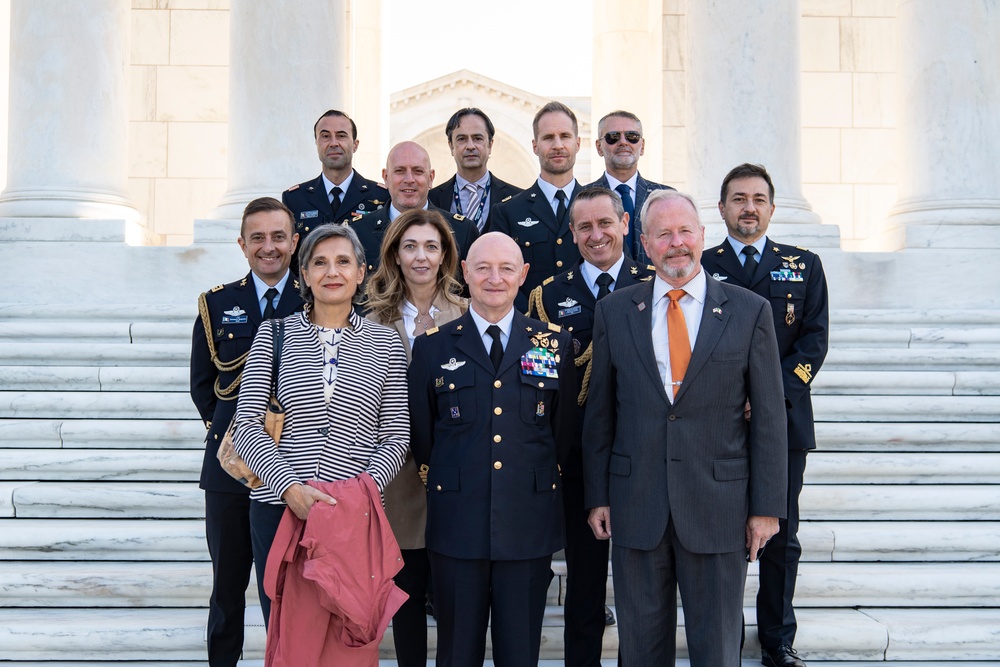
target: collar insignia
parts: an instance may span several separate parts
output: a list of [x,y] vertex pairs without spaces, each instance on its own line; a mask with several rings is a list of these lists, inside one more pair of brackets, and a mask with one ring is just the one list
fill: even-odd
[[634,276],[639,274],[638,273],[638,267],[634,266],[630,266],[630,274]]

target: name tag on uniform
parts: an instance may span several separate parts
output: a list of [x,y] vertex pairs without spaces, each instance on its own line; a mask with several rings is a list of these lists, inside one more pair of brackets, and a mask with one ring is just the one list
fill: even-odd
[[311,211],[304,211],[300,212],[300,219],[318,218],[319,214],[319,210],[313,210]]
[[529,350],[521,359],[522,374],[539,377],[558,378],[556,354],[547,349],[537,347]]
[[770,273],[772,281],[791,282],[803,282],[802,272],[797,271],[792,271],[788,269],[783,269],[776,271],[771,271]]
[[248,322],[248,318],[245,314],[241,316],[223,316],[221,323],[224,324],[244,324]]
[[561,318],[581,313],[583,306],[577,305],[568,308],[560,309],[559,308],[557,317]]

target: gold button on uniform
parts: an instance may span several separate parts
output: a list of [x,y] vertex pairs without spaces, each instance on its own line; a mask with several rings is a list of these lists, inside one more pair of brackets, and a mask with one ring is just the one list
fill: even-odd
[[493,465],[493,466],[496,470],[500,470],[502,467],[502,462],[498,461],[496,461]]
[[544,382],[538,382],[538,385],[540,388],[544,388]]
[[495,380],[494,384],[492,385],[496,388],[501,388],[502,384],[500,380]]
[[787,296],[788,299],[791,299],[792,298],[792,294],[790,293],[788,293]]
[[561,245],[563,242],[564,241],[560,238],[559,237],[556,241],[556,242],[557,245]]
[[306,226],[308,227],[305,227],[305,231],[310,231],[310,227]]
[[453,390],[455,389],[455,385],[452,383],[450,383],[449,386],[449,390]]
[[557,486],[554,482],[552,485],[552,489],[555,490],[556,490]]
[[231,332],[229,335],[228,333],[228,338],[231,339],[235,338],[234,337],[234,336]]
[[496,434],[493,439],[495,443],[497,443],[501,442],[502,438],[501,435],[497,434]]
[[437,485],[436,488],[437,491],[441,491],[442,490],[442,486],[441,485]]
[[495,407],[494,410],[494,414],[497,415],[501,415],[502,413],[502,408],[499,407]]
[[525,241],[527,242],[525,242],[525,247],[530,247],[530,242]]
[[563,264],[562,260],[558,260],[555,265],[559,268],[560,268],[564,265]]

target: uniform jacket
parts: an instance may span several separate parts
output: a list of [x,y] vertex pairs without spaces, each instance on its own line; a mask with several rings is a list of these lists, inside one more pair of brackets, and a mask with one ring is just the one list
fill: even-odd
[[271,388],[272,327],[262,327],[255,339],[245,368],[237,410],[233,445],[253,472],[265,483],[250,494],[252,499],[277,505],[288,486],[311,479],[330,481],[352,477],[368,471],[382,491],[400,469],[408,446],[409,424],[406,400],[406,358],[395,331],[366,320],[353,311],[350,316],[351,328],[345,331],[338,354],[338,376],[330,403],[325,403],[323,371],[324,353],[316,331],[304,312],[285,319],[284,343],[279,371],[277,396],[286,412],[279,448],[262,428]]
[[770,301],[782,368],[782,376],[788,425],[788,445],[790,449],[814,449],[816,445],[813,410],[811,399],[811,381],[820,369],[828,351],[829,310],[827,284],[820,257],[805,249],[776,243],[766,238],[767,243],[752,281],[747,275],[730,243],[725,240],[721,245],[703,252],[702,263],[708,275],[719,281],[749,289]]
[[[641,231],[641,219],[640,214],[643,205],[649,192],[661,189],[674,190],[670,186],[646,180],[637,172],[636,187],[636,196],[634,204],[634,215],[629,223],[630,233],[625,238],[625,247],[630,257],[635,256],[635,244],[640,243],[639,238]],[[610,188],[606,172],[596,181],[585,186]],[[637,258],[641,261],[646,261],[645,253],[641,252]]]
[[[709,279],[700,328],[683,382],[671,405],[656,365],[651,333],[653,281],[616,291],[600,301],[595,312],[593,366],[584,429],[585,506],[609,506],[615,544],[633,549],[652,550],[664,537],[669,517],[684,548],[695,553],[724,553],[745,550],[746,519],[752,515],[784,518],[786,511],[787,465],[785,416],[782,407],[780,367],[769,308],[765,300],[745,290]],[[744,420],[744,406],[748,396],[753,408],[751,422]]]
[[[557,224],[555,213],[536,181],[532,186],[506,202],[495,205],[491,217],[492,231],[499,231],[511,236],[521,249],[524,261],[531,265],[514,307],[520,312],[526,312],[528,295],[546,278],[574,266],[581,257],[570,230],[568,213],[562,225]],[[574,180],[573,196],[567,207],[582,187]]]
[[[190,365],[190,394],[207,428],[206,447],[199,487],[209,491],[247,494],[249,490],[223,471],[216,457],[219,446],[235,414],[240,380],[246,355],[249,351],[255,334],[261,323],[261,312],[251,273],[241,280],[216,287],[199,297],[200,313],[194,324]],[[283,317],[302,309],[303,304],[299,291],[298,278],[290,275],[275,311],[275,317]],[[218,364],[212,358],[213,348],[217,356]],[[243,313],[229,316],[226,311]]]
[[[406,458],[400,471],[385,490],[385,512],[397,541],[402,549],[420,549],[425,547],[425,537],[427,510],[426,489],[418,474],[418,470],[413,458],[412,453],[408,451]],[[439,296],[433,303],[440,310],[435,319],[436,323],[440,325],[460,317],[467,308],[458,306]],[[402,316],[386,325],[396,330],[405,349],[408,363],[412,355]],[[374,315],[369,313],[368,318],[374,320]]]
[[[483,211],[487,218],[481,234],[491,231],[492,213],[493,207],[497,204],[505,202],[524,190],[498,178],[490,172],[490,209]],[[446,211],[450,211],[454,200],[454,192],[456,177],[452,177],[440,185],[433,188],[429,191],[428,199],[431,204]],[[470,212],[464,212],[468,216]]]
[[340,667],[378,667],[378,646],[391,618],[408,596],[393,583],[392,577],[402,568],[401,554],[383,512],[379,491],[370,475],[363,475],[338,482],[307,482],[338,500],[334,507],[322,502],[313,505],[305,522],[286,509],[269,552],[264,581],[265,592],[273,601],[269,622],[265,662],[269,667],[295,667],[329,665]]
[[389,192],[376,182],[366,179],[355,170],[350,186],[345,194],[341,194],[341,202],[337,211],[333,211],[321,174],[314,179],[293,186],[282,193],[282,201],[292,211],[295,222],[295,230],[300,236],[300,244],[310,231],[323,224],[344,224],[387,206],[389,201]]
[[[374,214],[357,219],[349,223],[358,235],[364,248],[367,267],[369,275],[375,271],[380,264],[380,251],[385,232],[390,223],[389,208],[385,207]],[[467,220],[463,216],[451,213],[445,209],[440,209],[431,205],[431,207],[436,209],[451,226],[457,246],[460,260],[466,259],[469,248],[479,235],[476,225]]]
[[[547,279],[533,291],[529,300],[529,316],[557,324],[570,333],[575,361],[577,386],[576,393],[578,406],[584,409],[588,389],[592,354],[592,332],[594,316],[597,301],[580,272],[581,261],[572,269]],[[655,274],[652,265],[640,265],[626,256],[615,283],[615,290],[652,280]],[[582,413],[576,423],[580,428],[574,429],[569,447],[569,455],[563,469],[564,476],[582,477]]]
[[[416,339],[410,369],[411,443],[417,466],[429,465],[427,476],[428,500],[427,548],[455,559],[521,560],[548,556],[564,546],[561,486],[558,466],[564,454],[557,449],[562,431],[572,429],[576,414],[574,368],[570,352],[571,340],[567,332],[515,312],[510,337],[499,371],[495,371],[470,313]],[[522,371],[521,357],[533,348],[543,348],[555,357],[558,378],[531,375]]]

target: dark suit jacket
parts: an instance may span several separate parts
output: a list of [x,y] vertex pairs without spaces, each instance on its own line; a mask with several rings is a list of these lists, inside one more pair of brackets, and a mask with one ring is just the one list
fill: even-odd
[[[262,319],[258,300],[251,274],[247,274],[242,280],[218,286],[203,294],[205,309],[194,322],[190,366],[190,391],[192,399],[207,427],[206,446],[200,481],[200,488],[210,491],[246,494],[250,491],[223,471],[216,457],[219,445],[236,411],[239,384],[221,400],[217,393],[217,389],[222,393],[241,378],[245,360]],[[296,275],[290,275],[275,311],[275,317],[282,318],[302,309],[303,303],[299,291],[299,282]],[[221,365],[228,367],[242,357],[241,361],[229,370],[220,370],[211,358],[213,348]],[[227,315],[224,311],[232,311],[237,307],[245,313],[235,316]],[[206,325],[210,334],[206,338]]]
[[[584,388],[585,377],[591,367],[592,349],[592,330],[597,300],[580,272],[581,260],[570,270],[548,278],[532,292],[529,301],[529,316],[557,324],[570,333],[577,374],[576,396],[578,405],[584,409],[588,388]],[[582,478],[582,413],[575,430],[567,435],[571,439],[567,446],[569,454],[563,469],[564,477]],[[655,274],[652,266],[638,264],[626,256],[615,284],[615,290],[652,280]]]
[[[492,231],[502,232],[512,237],[521,249],[524,261],[531,266],[514,306],[521,312],[527,312],[527,299],[533,289],[542,283],[545,278],[555,275],[572,266],[581,258],[570,231],[568,213],[562,225],[558,225],[554,211],[536,181],[532,186],[505,203],[495,205],[491,215]],[[574,181],[573,194],[567,208],[581,188],[579,182]]]
[[343,194],[337,211],[333,211],[321,175],[312,180],[293,186],[282,193],[282,201],[292,211],[295,222],[295,230],[300,236],[300,244],[312,229],[320,225],[333,223],[344,224],[355,218],[371,213],[388,205],[389,199],[389,192],[377,183],[365,178],[355,170],[353,178],[347,192]]
[[[499,370],[495,370],[470,313],[415,339],[409,378],[412,452],[417,465],[430,465],[427,476],[428,502],[427,548],[453,558],[499,560],[519,560],[545,557],[564,547],[563,506],[558,465],[562,455],[557,449],[561,431],[571,429],[576,416],[574,370],[568,333],[515,312],[510,337]],[[526,374],[522,369],[521,356],[541,344],[558,355],[557,378]]]
[[[812,449],[816,447],[813,410],[811,400],[811,380],[819,372],[828,350],[829,313],[827,284],[820,258],[809,250],[776,243],[766,238],[767,244],[752,280],[746,273],[728,240],[704,252],[702,262],[707,274],[717,280],[749,289],[770,301],[780,357],[788,426],[788,445],[790,449]],[[781,274],[794,261],[796,275]],[[784,276],[794,280],[781,280]]]
[[[630,219],[628,236],[626,236],[626,247],[628,254],[642,262],[648,261],[639,239],[641,232],[641,210],[649,192],[661,189],[673,190],[674,188],[670,186],[646,180],[637,172],[636,189],[636,199],[634,203],[634,216]],[[606,171],[598,180],[587,185],[588,188],[597,186],[606,188],[610,188]]]
[[[493,207],[497,204],[505,202],[524,190],[505,182],[490,173],[490,208],[483,213],[488,217],[480,234],[485,233],[491,230],[492,216]],[[454,176],[441,184],[430,190],[428,199],[431,204],[449,212],[454,201],[454,192],[456,177]],[[465,212],[465,216],[469,216],[469,212]]]
[[[592,373],[584,429],[584,466],[586,507],[610,506],[612,531],[616,545],[650,551],[663,539],[669,518],[684,549],[697,553],[726,553],[744,550],[747,516],[785,517],[787,479],[786,430],[780,387],[780,367],[768,303],[748,291],[708,279],[703,314],[687,372],[673,404],[669,401],[656,365],[651,333],[653,281],[620,290],[599,301],[595,314]],[[744,420],[744,406],[748,396],[754,409],[750,423]]]
[[[390,224],[389,207],[387,206],[371,214],[351,221],[350,225],[358,235],[365,251],[366,261],[369,276],[380,266],[380,253],[382,241],[386,230]],[[453,214],[446,210],[431,206],[442,214],[451,227],[458,247],[459,260],[466,259],[469,247],[478,238],[479,233],[475,225],[462,216]],[[459,278],[461,278],[461,269],[459,264]]]

